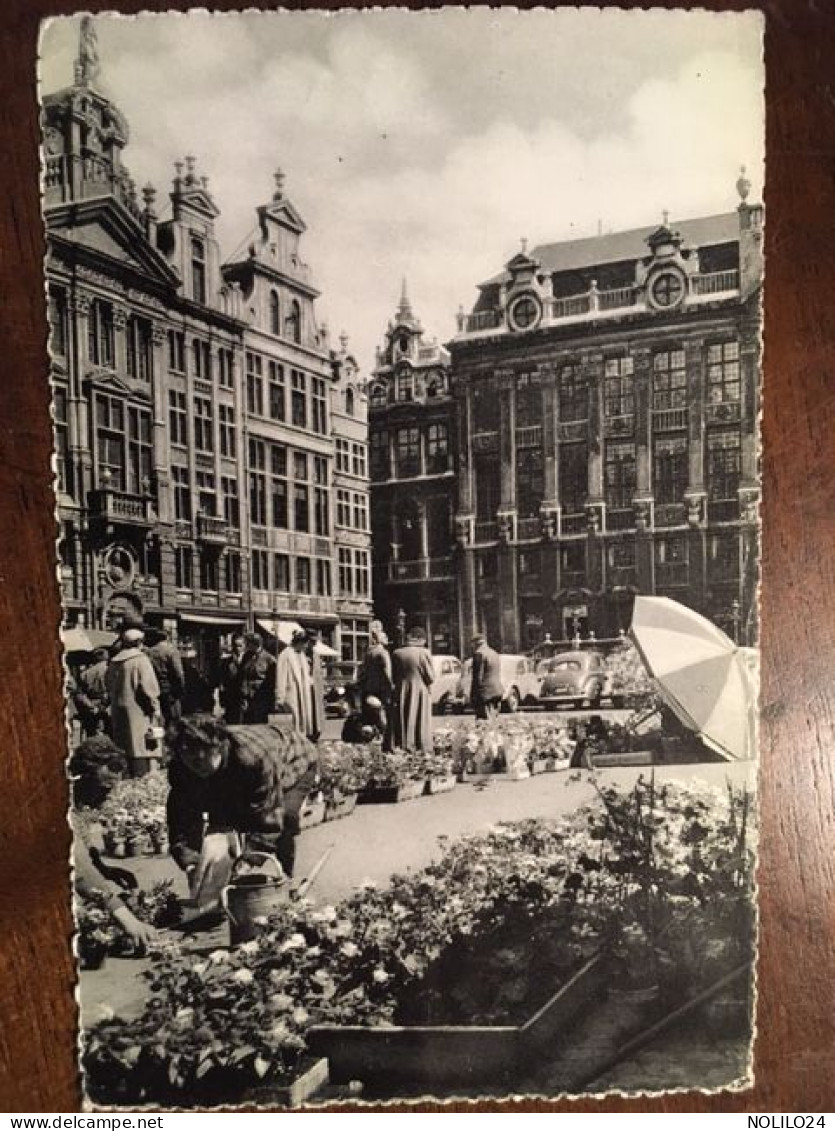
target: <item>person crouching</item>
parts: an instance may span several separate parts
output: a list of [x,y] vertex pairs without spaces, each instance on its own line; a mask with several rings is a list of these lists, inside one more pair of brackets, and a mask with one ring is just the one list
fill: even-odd
[[217,833],[237,834],[223,851],[230,855],[235,838],[241,842],[245,850],[274,854],[288,878],[293,875],[299,809],[315,784],[318,768],[315,747],[302,738],[270,725],[228,726],[208,713],[182,718],[174,731],[172,744],[174,756],[169,771],[170,789],[167,810],[171,856],[186,873],[194,890],[196,873],[222,861],[207,860],[203,844],[223,845],[225,839],[210,836]]

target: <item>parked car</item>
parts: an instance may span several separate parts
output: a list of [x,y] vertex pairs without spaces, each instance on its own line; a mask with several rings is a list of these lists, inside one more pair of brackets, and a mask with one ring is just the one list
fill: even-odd
[[[504,693],[501,706],[503,711],[513,713],[525,705],[533,705],[538,702],[541,680],[537,673],[537,667],[535,661],[523,655],[503,654],[500,656],[501,666],[501,677]],[[472,658],[465,661],[456,690],[454,704],[456,709],[464,710],[471,702]]]
[[550,659],[540,661],[536,672],[543,677],[538,699],[543,706],[568,706],[581,707],[587,705],[597,708],[603,696],[607,673],[603,656],[595,651],[573,651],[559,654]]
[[446,655],[432,655],[432,661],[434,672],[434,681],[430,689],[433,712],[444,713],[454,708],[455,696],[462,669],[461,661],[457,657]]
[[353,708],[353,699],[357,684],[361,664],[357,661],[343,661],[337,660],[328,664],[325,673],[324,687],[325,711],[327,717],[346,718]]

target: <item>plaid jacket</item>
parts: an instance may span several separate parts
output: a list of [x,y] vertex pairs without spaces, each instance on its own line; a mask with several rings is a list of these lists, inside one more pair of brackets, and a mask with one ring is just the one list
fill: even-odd
[[185,868],[198,861],[204,832],[204,814],[208,815],[208,831],[234,830],[248,834],[252,845],[268,851],[273,850],[283,832],[298,832],[298,811],[315,784],[318,771],[317,751],[314,745],[297,732],[279,725],[263,724],[248,726],[231,726],[227,728],[231,738],[229,754],[225,765],[209,778],[203,779],[192,773],[178,757],[172,762],[169,772],[170,788],[167,809],[171,854],[180,867]]

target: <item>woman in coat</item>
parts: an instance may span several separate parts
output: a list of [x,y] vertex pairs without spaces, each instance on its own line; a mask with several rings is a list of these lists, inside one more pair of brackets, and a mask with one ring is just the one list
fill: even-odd
[[147,732],[159,715],[159,687],[152,663],[142,648],[143,634],[140,629],[130,628],[122,633],[120,649],[110,660],[105,679],[110,705],[114,743],[127,754],[131,775],[138,776],[149,768],[148,760],[150,752],[147,745]]
[[309,739],[316,740],[321,729],[321,721],[317,716],[316,699],[311,668],[307,654],[308,646],[307,634],[303,630],[294,632],[290,645],[285,648],[278,657],[276,675],[276,698],[279,708],[289,712],[293,716],[295,728]]
[[391,723],[391,743],[393,747],[411,751],[431,752],[433,746],[432,735],[431,697],[429,689],[434,677],[431,657],[426,645],[426,634],[419,628],[408,633],[406,645],[396,650],[392,658],[392,670],[394,687]]
[[393,690],[392,677],[392,661],[386,646],[386,635],[381,629],[371,627],[369,645],[364,661],[360,680],[362,696],[360,707],[362,712],[364,702],[370,697],[380,701],[384,728]]

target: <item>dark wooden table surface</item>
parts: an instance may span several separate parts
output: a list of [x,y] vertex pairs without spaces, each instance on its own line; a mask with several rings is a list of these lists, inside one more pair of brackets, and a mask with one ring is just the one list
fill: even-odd
[[[835,591],[835,347],[835,6],[826,0],[766,2],[768,91],[764,462],[762,801],[760,884],[761,923],[756,1088],[742,1094],[555,1104],[553,1109],[790,1112],[833,1111],[835,1094],[831,1061],[835,1040],[835,904],[833,795]],[[57,638],[59,610],[55,560],[42,268],[44,245],[39,208],[35,61],[38,18],[74,10],[73,0],[5,0],[0,8],[0,343],[0,748],[0,1105],[4,1111],[74,1111],[80,1104],[75,1055],[76,1025],[70,938],[64,738]],[[92,0],[87,9],[157,10],[186,4]],[[704,3],[702,7],[740,8],[746,5]]]

